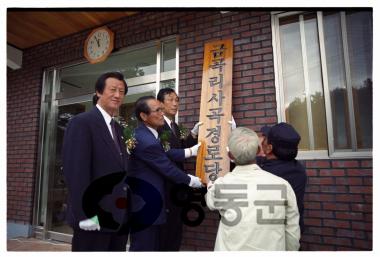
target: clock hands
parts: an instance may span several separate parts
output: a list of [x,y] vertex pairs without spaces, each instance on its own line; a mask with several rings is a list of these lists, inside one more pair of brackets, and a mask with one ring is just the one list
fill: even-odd
[[95,39],[97,43],[98,47],[100,47],[99,40],[95,35]]

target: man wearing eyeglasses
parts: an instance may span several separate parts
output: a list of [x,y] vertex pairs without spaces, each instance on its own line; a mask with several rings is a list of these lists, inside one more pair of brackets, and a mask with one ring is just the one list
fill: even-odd
[[[132,152],[130,164],[131,168],[128,175],[128,179],[133,192],[139,191],[141,195],[132,197],[132,204],[135,214],[132,222],[130,251],[159,251],[160,247],[159,238],[164,225],[167,221],[167,216],[165,210],[166,203],[165,196],[165,181],[170,181],[176,184],[184,184],[194,188],[200,188],[202,185],[199,178],[191,175],[186,174],[183,170],[179,169],[171,159],[177,159],[173,156],[170,160],[168,155],[173,154],[165,151],[159,140],[157,130],[164,125],[163,111],[160,102],[156,100],[153,96],[145,96],[138,99],[135,105],[135,114],[140,124],[135,130],[135,138],[137,142],[136,146]],[[153,220],[151,216],[155,213],[156,209],[154,208],[149,212],[144,212],[148,207],[148,203],[156,204],[159,209],[158,217]],[[162,205],[158,204],[157,201],[150,201],[150,196],[154,198],[157,191],[159,195],[158,201],[162,201]],[[180,155],[184,153],[183,149],[176,151],[174,149],[174,154]],[[137,184],[145,185],[146,190],[142,190]],[[150,188],[151,192],[145,192]]]

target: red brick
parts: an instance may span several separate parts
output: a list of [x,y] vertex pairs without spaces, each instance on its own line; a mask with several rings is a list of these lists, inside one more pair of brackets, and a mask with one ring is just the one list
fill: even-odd
[[312,235],[303,235],[302,238],[303,241],[306,242],[316,243],[320,243],[322,242],[322,238],[320,236]]
[[258,110],[260,111],[245,111],[244,113],[244,117],[248,117],[246,118],[253,117],[258,117],[266,115],[264,114],[266,113],[262,110]]
[[343,238],[329,237],[324,237],[324,242],[327,244],[341,245],[346,246],[351,246],[352,244],[352,243],[351,239],[347,238]]
[[263,86],[263,82],[254,82],[247,84],[243,85],[243,90],[248,89],[262,88]]
[[258,88],[260,89],[255,89],[254,92],[256,94],[266,94],[264,95],[270,94],[274,94],[275,92],[274,88]]
[[359,221],[352,221],[352,229],[357,230],[371,231],[373,230],[372,225],[372,223],[370,223]]
[[337,184],[354,185],[362,185],[363,183],[363,179],[361,178],[353,178],[348,177],[344,178],[336,178],[336,182]]
[[350,228],[350,222],[348,221],[332,219],[324,219],[323,221],[323,225],[328,227],[341,228]]
[[332,210],[334,211],[339,210],[343,210],[341,211],[347,210],[347,212],[350,208],[349,209],[349,204],[343,203],[323,203],[323,209],[326,210]]
[[[306,249],[304,250],[315,251],[335,251],[336,249],[336,247],[331,245],[321,244],[312,244]],[[302,237],[301,238],[302,240]]]
[[362,160],[361,163],[361,167],[365,167],[369,168],[373,167],[372,160]]
[[346,237],[358,239],[365,239],[366,237],[365,233],[362,231],[358,231],[343,229],[337,229],[337,236],[340,237]]
[[341,161],[332,161],[332,167],[337,168],[349,168],[358,167],[359,165],[358,161],[345,161],[339,160]]
[[[305,232],[303,233],[308,234],[314,234],[322,236],[335,236],[335,230],[337,230],[333,228],[319,227],[307,226]],[[302,237],[301,238],[302,240]]]
[[370,186],[349,186],[349,189],[350,193],[361,193],[372,194],[372,187]]
[[265,95],[265,101],[275,101],[275,95]]
[[343,169],[321,169],[319,174],[321,175],[319,176],[345,176],[345,170]]
[[363,185],[371,185],[372,187],[373,184],[372,177],[364,177],[363,180]]
[[261,55],[257,55],[255,56],[248,56],[241,59],[242,61],[242,63],[252,63],[257,61],[261,61],[262,60],[262,56]]
[[358,212],[336,212],[335,215],[337,219],[348,220],[362,220],[363,218],[363,214]]
[[306,170],[307,174],[308,177],[317,176],[317,170],[315,169],[308,169]]
[[268,124],[273,123],[277,121],[277,118],[275,117],[265,117],[261,118],[256,118],[256,124]]
[[336,201],[339,202],[363,202],[363,196],[358,194],[337,194],[336,197]]
[[271,61],[265,61],[261,62],[257,62],[253,63],[253,68],[262,68],[271,67],[272,69],[273,65],[273,62]]
[[272,74],[267,74],[263,75],[255,75],[254,77],[254,81],[261,81],[268,80],[272,80],[274,79],[274,75]]
[[330,162],[328,161],[307,161],[306,163],[306,167],[309,168],[330,168]]
[[364,195],[365,203],[372,203],[373,202],[373,198],[372,194],[370,195]]
[[331,185],[335,184],[334,179],[330,177],[309,177],[308,180],[308,184],[326,185]]
[[304,222],[306,226],[321,226],[322,222],[322,220],[321,219],[311,218],[304,218]]
[[348,190],[347,186],[328,185],[321,185],[320,190],[320,192],[333,193],[347,193],[348,191]]
[[311,194],[305,195],[304,201],[313,201],[328,202],[335,201],[335,195],[333,194],[322,194],[318,193],[320,194]]
[[266,103],[257,103],[256,105],[256,109],[269,109],[274,108],[277,106],[275,105],[277,104],[268,102]]
[[339,251],[352,251],[356,250],[352,247],[349,247],[340,246],[336,247],[336,250]]
[[307,185],[306,188],[305,192],[308,193],[315,193],[320,192],[320,186],[318,185]]
[[315,209],[320,210],[321,208],[321,203],[317,202],[304,202],[304,208],[307,209]]
[[261,69],[249,69],[251,70],[246,70],[242,72],[242,77],[250,76],[259,75],[263,74],[263,70]]
[[365,250],[372,250],[372,239],[371,241],[367,240],[354,239],[353,241],[353,245],[355,248],[356,251],[357,249],[357,248]]
[[319,218],[334,218],[334,213],[332,211],[320,210],[307,210],[305,211],[305,215],[306,217]]
[[234,58],[248,57],[251,56],[251,51],[247,50],[248,51],[243,51],[235,53],[234,54]]
[[372,174],[373,174],[371,169],[363,169],[357,168],[359,169],[346,169],[347,171],[347,175],[350,176],[372,176]]
[[373,218],[372,217],[372,213],[364,213],[364,221],[367,222],[372,223]]

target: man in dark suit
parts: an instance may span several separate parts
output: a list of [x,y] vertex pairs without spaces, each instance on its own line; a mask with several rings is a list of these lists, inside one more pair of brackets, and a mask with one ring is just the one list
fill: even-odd
[[288,123],[282,122],[271,127],[266,126],[261,129],[261,132],[264,138],[262,144],[263,151],[265,155],[265,158],[259,157],[260,163],[259,165],[262,169],[280,177],[288,181],[295,193],[300,217],[299,222],[301,233],[304,231],[304,221],[303,219],[304,205],[303,201],[307,182],[307,176],[305,168],[300,162],[295,159],[298,152],[298,145],[301,139],[301,138],[297,131]]
[[[165,124],[161,104],[152,96],[146,96],[138,99],[135,105],[135,115],[141,124],[135,130],[135,139],[138,141],[131,155],[131,167],[128,174],[128,178],[133,194],[136,194],[136,190],[140,191],[139,197],[132,197],[132,205],[141,210],[150,205],[158,204],[156,208],[152,208],[150,212],[141,212],[131,223],[132,228],[130,240],[131,240],[130,251],[160,251],[159,238],[164,225],[167,221],[165,191],[165,181],[169,180],[176,184],[184,184],[192,187],[201,188],[200,178],[186,174],[183,170],[179,169],[171,159],[183,160],[184,154],[183,148],[176,152],[171,151],[165,152],[158,137],[157,129]],[[139,188],[133,181],[142,184],[149,184],[143,189]],[[136,224],[145,225],[139,228],[135,228]],[[157,217],[151,217],[157,211]],[[154,202],[151,198],[157,199]],[[181,156],[177,158],[173,155]],[[171,156],[169,160],[168,154]]]
[[[168,143],[169,141],[170,148],[181,149],[185,149],[185,158],[192,157],[197,150],[197,138],[199,127],[202,123],[198,122],[187,136],[181,134],[179,127],[175,121],[175,117],[178,111],[179,105],[179,97],[173,89],[169,88],[162,88],[157,95],[157,100],[160,101],[163,109],[165,122],[163,127],[158,130],[159,134],[168,133],[169,137]],[[160,236],[160,251],[179,251],[180,249],[182,237],[182,226],[181,213],[182,207],[175,204],[172,199],[175,197],[177,187],[170,181],[165,181],[165,188],[166,210],[168,219],[164,226],[165,228],[161,230],[162,234]],[[184,169],[183,161],[175,161],[177,167],[182,170]],[[196,147],[195,151],[193,150],[194,146]]]
[[122,130],[120,126],[116,124],[113,118],[117,113],[127,91],[127,85],[122,74],[114,71],[100,76],[95,85],[96,94],[93,100],[95,106],[90,111],[78,115],[71,119],[65,133],[63,147],[63,169],[69,194],[68,203],[69,207],[68,214],[68,220],[73,229],[72,251],[126,251],[127,235],[123,230],[126,220],[127,210],[125,205],[127,196],[127,185],[125,184],[128,156],[121,138]]

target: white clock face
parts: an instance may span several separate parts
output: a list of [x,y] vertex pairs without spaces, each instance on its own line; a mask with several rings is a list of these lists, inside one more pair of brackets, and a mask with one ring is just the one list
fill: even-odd
[[101,29],[101,30],[96,31],[91,37],[88,42],[87,47],[87,52],[90,58],[93,59],[97,59],[103,56],[107,52],[110,47],[110,36],[107,30],[105,30]]

